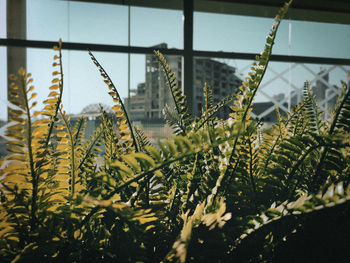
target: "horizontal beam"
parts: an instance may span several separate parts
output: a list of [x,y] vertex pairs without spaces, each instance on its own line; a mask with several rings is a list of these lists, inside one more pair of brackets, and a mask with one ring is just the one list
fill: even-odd
[[[312,0],[300,0],[298,1],[294,0],[286,16],[286,19],[319,22],[343,24],[350,24],[350,3],[335,1],[337,0],[330,1]],[[261,17],[272,18],[276,15],[279,10],[287,0],[275,1],[271,0],[195,0],[195,11],[217,13],[236,15]]]
[[[306,21],[347,24],[350,24],[350,3],[346,0],[294,0],[290,9],[287,15],[288,19]],[[227,14],[273,18],[287,0],[203,0],[194,0],[194,11]],[[182,1],[178,0],[101,0],[60,0],[63,1],[71,1],[89,3],[127,5],[138,7],[158,8],[167,9],[183,10]]]
[[[271,55],[270,61],[281,62],[305,63],[315,64],[319,64],[350,65],[350,59],[336,58],[314,57],[307,56],[303,56],[275,55]],[[252,60],[256,60],[257,54],[249,53],[242,53],[215,51],[194,51],[194,56],[205,57],[223,58],[228,59],[235,59]]]
[[[69,50],[87,51],[87,50],[103,52],[128,53],[135,54],[152,54],[155,48],[165,55],[176,55],[183,56],[184,51],[181,49],[169,49],[150,47],[126,46],[115,45],[97,44],[82,43],[62,42],[62,49]],[[350,59],[317,57],[302,56],[272,55],[270,61],[283,62],[303,63],[320,64],[345,65],[350,65]],[[11,46],[27,48],[40,48],[51,49],[59,42],[49,41],[28,40],[16,39],[8,39],[0,38],[0,46]],[[193,57],[201,57],[220,58],[231,59],[254,60],[257,54],[251,53],[212,51],[205,51],[193,50]]]
[[[171,55],[183,55],[183,51],[178,49],[170,49],[146,47],[128,46],[114,45],[102,44],[63,42],[62,45],[62,49],[67,50],[87,51],[88,50],[94,51],[109,52],[127,53],[140,54],[152,54],[153,50],[157,49],[164,54]],[[0,38],[0,46],[12,46],[28,48],[41,48],[52,49],[53,47],[58,45],[58,42],[50,41],[27,40],[19,39],[8,39]]]

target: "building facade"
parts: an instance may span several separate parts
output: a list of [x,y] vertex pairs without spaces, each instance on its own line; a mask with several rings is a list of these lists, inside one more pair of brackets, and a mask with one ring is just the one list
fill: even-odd
[[[135,121],[163,121],[163,110],[165,106],[174,107],[174,102],[169,87],[167,86],[166,79],[157,59],[154,55],[146,55],[145,83],[139,83],[136,90],[130,90],[134,93],[130,97],[130,101],[125,99],[131,119]],[[193,97],[193,116],[200,116],[205,102],[204,91],[203,89],[206,82],[212,88],[213,92],[213,98],[214,104],[218,103],[221,99],[230,94],[237,92],[242,80],[235,75],[235,68],[215,60],[206,58],[194,58]],[[169,55],[165,57],[177,80],[180,87],[182,86],[182,58],[179,56],[173,56]],[[224,107],[218,114],[219,117],[227,117],[229,112],[229,107]],[[167,48],[167,44],[162,43],[154,48]]]

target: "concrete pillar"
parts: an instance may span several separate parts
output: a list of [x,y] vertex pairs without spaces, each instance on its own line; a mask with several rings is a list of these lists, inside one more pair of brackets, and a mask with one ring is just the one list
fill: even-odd
[[[26,39],[26,0],[7,0],[7,38],[18,39]],[[21,47],[17,47],[7,46],[7,70],[8,74],[13,74],[17,73],[19,68],[26,68],[26,48]],[[8,100],[11,98],[10,93],[10,81],[8,81],[8,94],[7,96]]]

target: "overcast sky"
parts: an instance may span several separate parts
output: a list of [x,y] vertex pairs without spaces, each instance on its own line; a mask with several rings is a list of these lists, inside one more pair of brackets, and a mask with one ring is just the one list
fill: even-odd
[[[27,39],[56,41],[61,37],[63,41],[72,42],[101,43],[107,44],[128,45],[128,8],[124,6],[50,0],[27,0]],[[265,38],[271,27],[274,19],[203,13],[196,12],[194,18],[194,49],[202,50],[259,53],[264,46]],[[282,22],[274,49],[274,54],[298,55],[345,58],[350,58],[350,26],[344,25],[296,21],[291,21],[287,19]],[[63,51],[63,62],[66,85],[63,98],[64,106],[68,112],[78,113],[88,104],[101,102],[111,106],[112,102],[95,66],[91,62],[87,52],[81,51]],[[182,48],[183,39],[182,32],[182,11],[131,7],[131,45],[140,46],[150,46],[165,42],[171,47]],[[52,70],[51,65],[54,52],[46,49],[27,49],[27,70],[33,74],[39,102],[45,99],[49,91]],[[122,97],[127,97],[127,54],[122,54],[96,52],[95,55],[116,84]],[[5,47],[0,47],[0,119],[4,119],[6,115],[6,51]],[[137,84],[145,80],[145,55],[131,55],[131,89],[135,89]],[[296,85],[301,87],[304,81],[313,77],[312,73],[301,66],[297,66],[285,77]],[[285,92],[288,85],[284,80],[278,80],[271,83],[263,89],[270,95]],[[0,0],[0,37],[6,37],[5,18],[5,0]],[[253,61],[235,60],[220,60],[241,70],[246,69],[243,74],[247,74],[248,66]],[[338,83],[340,78],[345,78],[345,72],[341,69],[335,69],[330,76],[331,82]],[[271,69],[279,73],[288,67],[288,63],[271,63]],[[310,69],[316,73],[322,68],[328,68],[330,65],[307,65]],[[266,77],[266,81],[274,77],[272,70]],[[267,101],[266,97],[260,95],[257,101]]]

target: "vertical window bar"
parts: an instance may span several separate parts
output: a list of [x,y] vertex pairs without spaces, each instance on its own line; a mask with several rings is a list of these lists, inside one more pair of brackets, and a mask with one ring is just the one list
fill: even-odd
[[191,115],[193,112],[192,108],[193,100],[193,22],[194,4],[194,0],[183,0],[183,19],[184,31],[183,29],[184,35],[184,54],[183,58],[182,69],[183,91],[186,96],[188,105],[188,110]]

